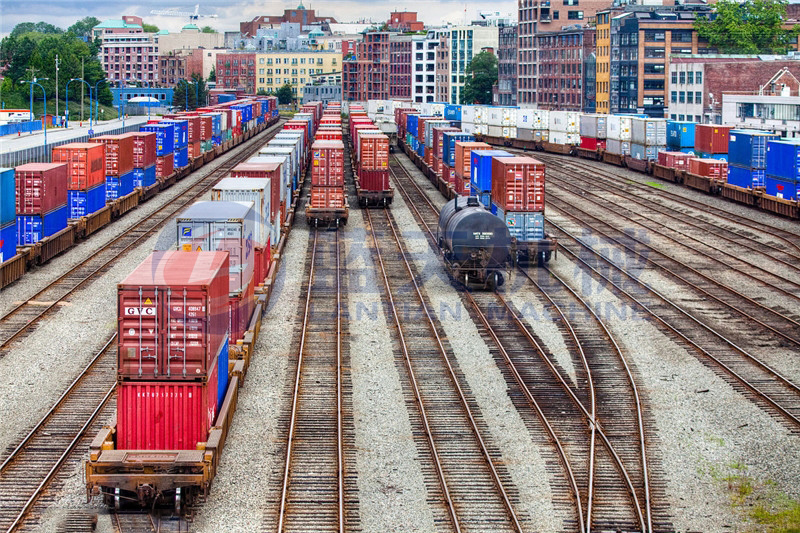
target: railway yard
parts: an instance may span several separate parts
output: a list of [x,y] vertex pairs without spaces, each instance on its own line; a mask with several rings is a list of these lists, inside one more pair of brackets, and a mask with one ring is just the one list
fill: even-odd
[[[547,167],[547,225],[559,242],[557,256],[543,266],[515,267],[498,291],[467,291],[447,273],[437,246],[438,215],[447,200],[399,146],[389,157],[392,207],[350,208],[346,223],[334,230],[308,225],[304,211],[311,179],[303,181],[279,256],[280,266],[273,283],[210,492],[176,518],[174,510],[151,514],[110,510],[99,497],[87,504],[85,465],[93,438],[115,418],[117,284],[148,256],[184,206],[206,197],[214,182],[252,155],[277,131],[273,127],[214,160],[61,255],[2,289],[0,300],[0,531],[537,531],[758,531],[746,495],[800,499],[800,360],[800,227],[796,222],[601,162],[537,153]],[[344,173],[349,206],[359,205],[348,148]]]

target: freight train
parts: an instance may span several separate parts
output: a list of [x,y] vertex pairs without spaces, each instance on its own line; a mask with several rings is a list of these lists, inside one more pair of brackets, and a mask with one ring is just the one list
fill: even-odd
[[437,242],[447,267],[453,277],[469,287],[480,287],[493,290],[503,285],[513,263],[514,245],[508,228],[501,219],[491,214],[474,196],[466,197],[457,196],[451,200],[441,209],[438,225]]
[[386,207],[392,203],[394,192],[390,185],[389,178],[389,162],[390,140],[388,136],[376,126],[368,116],[362,106],[354,105],[349,106],[349,136],[351,160],[357,196],[361,207],[378,206]]
[[[14,282],[35,266],[44,264],[77,244],[211,161],[279,122],[277,101],[273,96],[239,100],[176,115],[160,124],[148,124],[139,132],[93,138],[90,143],[76,143],[60,146],[53,150],[53,163],[31,163],[12,169],[0,169],[0,197],[3,203],[0,219],[0,289]],[[67,217],[57,217],[64,209]],[[15,180],[15,169],[20,178]]]
[[207,494],[218,467],[242,385],[259,335],[262,315],[267,306],[306,173],[313,158],[309,146],[322,116],[322,103],[311,103],[282,127],[282,139],[272,139],[255,157],[237,166],[212,188],[212,200],[195,203],[176,217],[174,242],[157,251],[119,285],[118,386],[117,418],[102,429],[90,446],[85,472],[87,497],[100,497],[111,507],[133,506],[143,508],[171,505],[180,513],[198,496]]

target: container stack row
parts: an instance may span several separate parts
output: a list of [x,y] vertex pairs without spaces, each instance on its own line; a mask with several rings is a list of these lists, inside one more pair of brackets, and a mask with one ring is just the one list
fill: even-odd
[[[344,168],[345,164],[345,146],[342,138],[335,138],[337,134],[327,133],[319,136],[319,127],[312,130],[311,158],[311,183],[306,212],[307,221],[338,222],[339,218],[346,219],[347,197]],[[325,114],[320,111],[318,125],[325,116],[325,130],[329,132],[338,128],[341,132],[342,127],[340,111],[333,109]],[[362,117],[366,119],[366,113],[358,106],[351,106],[351,136],[353,125],[359,123]],[[310,121],[314,119],[316,113],[308,113]]]
[[[351,109],[350,125],[353,134],[351,138],[351,157],[358,198],[360,206],[377,205],[389,205],[393,199],[393,190],[390,185],[389,172],[389,151],[390,141],[388,136],[366,115],[357,108],[354,115]],[[318,134],[318,138],[322,133],[322,129]]]

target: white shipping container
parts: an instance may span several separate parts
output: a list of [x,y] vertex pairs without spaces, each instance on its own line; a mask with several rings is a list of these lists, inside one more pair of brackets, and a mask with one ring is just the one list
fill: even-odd
[[502,127],[502,137],[505,138],[512,139],[516,139],[517,137],[518,131],[516,127],[508,126],[504,126],[506,127]]
[[534,128],[534,109],[518,109],[517,114],[516,127],[521,130],[522,129],[532,130],[536,128]]
[[550,124],[548,129],[552,132],[579,133],[579,113],[571,111],[551,111],[549,119]]
[[509,127],[516,127],[517,119],[517,115],[519,111],[517,108],[507,107],[502,109],[502,125]]
[[488,131],[487,135],[491,137],[502,138],[503,136],[503,127],[498,125],[487,125]]
[[421,114],[424,115],[429,116],[433,114],[432,111],[432,107],[431,103],[425,102],[421,104]]
[[528,129],[516,128],[516,134],[517,132],[516,138],[523,141],[535,141],[534,131],[536,130]]
[[474,134],[475,132],[475,125],[471,123],[466,123],[462,121],[461,126],[462,131],[469,134]]
[[476,106],[466,105],[462,105],[461,119],[462,123],[466,123],[475,124],[475,116]]
[[486,122],[490,127],[493,126],[498,127],[502,126],[503,112],[503,108],[499,107],[488,107],[486,113],[487,111],[487,118]]
[[538,142],[548,142],[549,140],[549,130],[534,130],[534,140]]
[[570,133],[550,130],[549,135],[548,142],[555,144],[568,145],[580,145],[580,135],[577,133]]
[[283,130],[275,135],[274,139],[299,139],[300,143],[300,147],[299,152],[301,155],[306,153],[305,144],[305,138],[303,130]]
[[621,141],[631,141],[631,116],[609,115],[606,122],[607,130],[607,139],[611,139]]
[[[274,144],[271,141],[267,146],[263,147],[259,150],[259,155],[288,155],[290,159],[291,177],[299,179],[300,175],[300,166],[299,161],[296,157],[296,153],[294,147]],[[291,179],[287,185],[291,186]]]
[[255,228],[254,241],[265,247],[271,240],[272,234],[272,223],[270,219],[271,209],[270,201],[271,197],[271,180],[267,178],[234,178],[228,177],[222,179],[212,188],[211,195],[212,201],[244,202],[253,202],[257,218]]
[[648,146],[661,146],[666,145],[667,138],[666,131],[666,119],[632,117],[631,124],[631,139],[633,143]]
[[612,139],[608,138],[606,142],[606,152],[617,155],[629,155],[631,152],[631,143],[628,141],[621,141],[616,139]]
[[608,115],[598,114],[582,114],[580,117],[580,136],[599,139],[604,139],[607,137],[606,116]]
[[550,120],[550,111],[544,109],[538,110],[534,110],[534,118],[533,122],[534,126],[534,129],[541,130],[549,130]]
[[[488,125],[488,106],[475,106],[475,110],[474,121],[475,125],[480,124]],[[463,119],[463,108],[462,110],[462,121]]]
[[431,103],[431,113],[434,115],[440,116],[444,116],[445,103]]
[[488,125],[484,124],[475,124],[474,127],[474,133],[477,134],[488,135]]

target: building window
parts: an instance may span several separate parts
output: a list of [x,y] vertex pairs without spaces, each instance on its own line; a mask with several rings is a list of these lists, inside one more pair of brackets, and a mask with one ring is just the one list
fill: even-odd
[[679,75],[679,83],[681,84],[685,84],[686,82],[686,73],[684,72],[680,72]]
[[645,42],[665,42],[665,30],[645,30]]
[[[679,94],[679,103],[685,103],[685,93],[684,91],[680,91]],[[681,120],[683,120],[682,117]]]
[[568,19],[571,20],[582,20],[583,18],[583,11],[574,11],[570,10],[569,12],[568,10]]
[[700,123],[701,121],[701,116],[699,115],[695,115],[695,122]]
[[687,74],[687,83],[690,84],[694,84],[694,72],[692,71],[688,71]]
[[677,120],[677,115],[675,114],[671,114],[670,116],[673,121]]
[[699,92],[695,92],[695,103],[698,104],[702,104],[702,93],[698,91]]
[[559,18],[559,10],[558,12],[557,10],[553,12],[553,18],[554,20],[558,20]]
[[696,71],[695,74],[695,79],[697,84],[701,84],[702,82],[702,72],[700,71]]
[[677,72],[673,71],[671,74],[671,83],[674,85],[676,85],[678,81]]
[[[677,91],[671,91],[671,103],[677,103]],[[674,121],[674,117],[673,115],[673,119]]]
[[688,90],[686,97],[687,95],[687,103],[689,104],[693,104],[693,92],[689,91]]
[[685,115],[682,114],[677,116],[679,117],[678,120],[680,121],[684,121],[685,119]]

